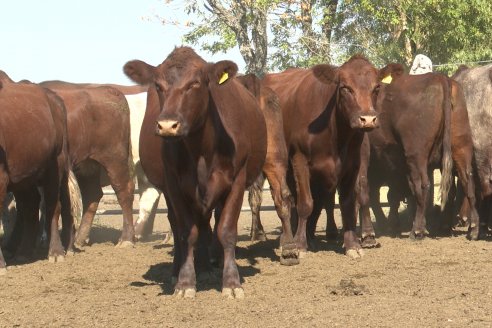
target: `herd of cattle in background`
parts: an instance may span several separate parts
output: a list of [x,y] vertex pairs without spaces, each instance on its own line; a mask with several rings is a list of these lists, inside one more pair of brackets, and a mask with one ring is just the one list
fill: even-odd
[[[60,261],[68,254],[88,243],[90,230],[105,185],[111,185],[122,208],[123,226],[118,247],[130,246],[151,233],[160,193],[164,195],[175,243],[172,274],[176,278],[175,293],[178,297],[194,297],[196,292],[196,273],[209,270],[213,263],[223,263],[222,293],[231,298],[244,297],[235,260],[237,224],[245,190],[249,189],[253,214],[252,239],[260,239],[265,235],[258,215],[264,178],[268,180],[277,213],[281,221],[280,262],[285,265],[297,265],[304,253],[315,246],[314,235],[318,218],[324,208],[327,214],[326,238],[335,238],[338,233],[333,214],[336,192],[338,192],[342,222],[343,246],[348,257],[357,258],[363,255],[363,248],[379,246],[369,212],[371,205],[379,228],[393,234],[400,234],[398,210],[401,201],[407,200],[414,212],[410,238],[421,239],[428,235],[426,217],[433,206],[433,169],[441,169],[441,223],[449,233],[455,224],[454,206],[461,206],[459,216],[468,227],[468,237],[473,240],[486,236],[491,222],[492,168],[492,65],[469,69],[462,66],[452,78],[436,73],[408,75],[401,64],[391,64],[378,70],[364,57],[355,55],[340,67],[322,64],[308,69],[291,68],[281,73],[268,74],[261,80],[253,75],[237,75],[237,65],[230,61],[207,63],[189,47],[177,47],[157,68],[136,59],[124,65],[124,73],[139,86],[80,84],[52,81],[35,84],[28,81],[14,82],[0,70],[0,205],[10,191],[16,198],[17,220],[2,249],[7,258],[21,259],[32,255],[39,231],[46,228],[49,243],[48,254],[49,261]],[[389,213],[387,219],[381,208],[379,190],[382,185],[388,185]],[[133,223],[134,175],[137,179],[140,198],[138,219]],[[40,227],[39,214],[41,194],[44,200],[45,225]],[[6,272],[6,263],[0,250],[0,274]],[[82,207],[81,225],[75,230],[75,219]],[[356,231],[358,212],[360,216],[360,237]],[[213,214],[215,226],[209,225]]]

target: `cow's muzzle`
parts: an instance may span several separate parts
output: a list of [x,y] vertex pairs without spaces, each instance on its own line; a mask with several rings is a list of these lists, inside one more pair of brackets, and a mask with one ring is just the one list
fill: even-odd
[[156,122],[156,134],[163,137],[178,137],[182,135],[182,125],[179,121],[175,120],[159,120],[157,121]]
[[362,129],[368,130],[376,128],[379,126],[379,121],[378,123],[377,115],[360,115],[358,121],[359,127]]

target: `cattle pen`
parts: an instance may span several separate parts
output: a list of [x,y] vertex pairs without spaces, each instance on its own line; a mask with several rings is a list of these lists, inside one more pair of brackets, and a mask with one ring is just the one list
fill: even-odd
[[[311,327],[364,326],[391,327],[397,326],[456,327],[486,327],[492,325],[492,288],[488,282],[492,271],[492,246],[490,241],[469,242],[466,238],[464,229],[458,229],[454,237],[444,236],[432,237],[418,242],[410,241],[405,232],[401,238],[379,236],[382,248],[368,249],[362,259],[352,260],[344,256],[340,241],[327,243],[324,239],[324,213],[317,230],[317,251],[308,253],[298,266],[285,267],[279,264],[278,240],[280,221],[273,210],[262,211],[262,218],[268,240],[264,242],[249,241],[250,215],[245,200],[238,227],[239,239],[237,250],[237,261],[246,295],[244,300],[226,300],[220,294],[220,270],[216,267],[211,274],[198,276],[198,293],[195,300],[180,300],[173,297],[171,270],[173,251],[171,245],[162,243],[165,233],[169,230],[162,199],[156,220],[154,233],[148,241],[137,243],[134,248],[122,249],[114,246],[119,236],[122,222],[114,195],[107,193],[103,198],[91,235],[91,245],[63,262],[53,264],[41,258],[28,263],[10,264],[7,275],[0,277],[1,289],[0,327],[45,326],[76,326],[187,327],[198,324],[203,327],[270,327],[307,325]],[[264,206],[268,209],[272,205],[268,192],[264,191]],[[340,218],[337,210],[335,214],[338,223]]]

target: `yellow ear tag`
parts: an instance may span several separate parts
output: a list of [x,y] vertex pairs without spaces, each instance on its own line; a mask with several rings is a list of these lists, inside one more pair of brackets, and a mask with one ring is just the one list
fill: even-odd
[[221,77],[218,83],[221,84],[225,82],[229,77],[228,73],[226,72],[224,72]]
[[389,75],[387,76],[381,80],[382,83],[389,84],[392,82],[392,77],[393,76]]

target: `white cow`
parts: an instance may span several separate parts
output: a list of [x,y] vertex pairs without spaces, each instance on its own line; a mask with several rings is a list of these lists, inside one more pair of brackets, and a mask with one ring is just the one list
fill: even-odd
[[430,58],[424,55],[420,54],[418,54],[415,58],[412,66],[409,73],[411,75],[418,75],[427,73],[433,71],[432,66],[432,62]]

